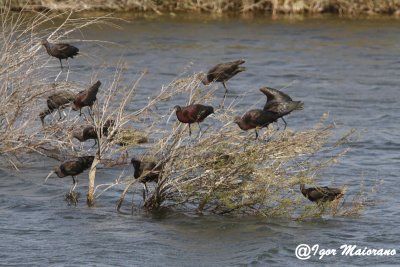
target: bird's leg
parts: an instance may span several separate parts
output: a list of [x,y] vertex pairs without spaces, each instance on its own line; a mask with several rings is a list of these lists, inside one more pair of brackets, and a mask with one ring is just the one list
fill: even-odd
[[62,119],[62,115],[60,109],[58,109],[59,119],[60,121]]
[[58,74],[55,79],[55,83],[60,75],[61,75],[62,71],[62,69]]
[[148,194],[148,189],[146,183],[143,183],[144,188],[143,191],[143,203],[145,203],[146,198],[146,194]]
[[89,115],[94,122],[93,112],[92,108],[93,107],[89,106]]
[[82,115],[81,108],[78,110],[80,111],[80,115],[78,116],[81,116]]
[[287,124],[283,117],[281,117],[281,118],[285,124],[283,131],[284,130],[285,130],[287,126]]
[[197,123],[199,128],[199,136],[198,136],[200,139],[202,132],[202,131],[199,123]]
[[95,144],[91,147],[94,148],[98,143],[98,139],[97,138],[93,140],[95,140]]
[[189,134],[191,137],[191,131],[190,122],[189,125]]
[[61,66],[61,71],[62,73],[63,69],[62,61],[63,60],[59,59]]
[[256,136],[255,140],[259,139],[258,138],[258,132],[256,128],[255,130]]
[[73,185],[71,189],[70,188],[70,192],[71,194],[74,190],[77,184],[77,181],[76,181],[74,176],[72,176],[73,181]]
[[226,99],[226,96],[228,92],[228,90],[226,86],[225,81],[222,82],[222,83],[224,87],[225,90],[223,98],[220,104],[220,108],[223,108],[224,107],[224,103]]
[[69,74],[70,70],[70,68],[69,64],[68,59],[66,59],[67,65],[67,70],[66,81],[68,81]]

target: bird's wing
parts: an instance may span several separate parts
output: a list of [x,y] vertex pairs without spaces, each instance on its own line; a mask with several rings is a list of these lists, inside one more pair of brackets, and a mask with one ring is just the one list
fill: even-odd
[[57,44],[54,46],[58,51],[63,52],[67,51],[70,47],[70,45],[66,44]]
[[268,87],[264,87],[259,90],[267,96],[267,102],[272,101],[278,101],[283,102],[292,101],[292,98],[288,95],[276,89]]
[[268,111],[276,113],[282,113],[286,108],[285,102],[271,101],[269,101],[265,104],[264,109],[266,111]]

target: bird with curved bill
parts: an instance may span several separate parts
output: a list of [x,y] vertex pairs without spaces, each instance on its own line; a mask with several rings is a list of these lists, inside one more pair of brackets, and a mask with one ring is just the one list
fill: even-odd
[[91,110],[94,103],[97,99],[96,97],[100,86],[101,86],[101,83],[99,80],[87,89],[79,92],[75,97],[75,98],[72,104],[72,109],[75,111],[79,110],[80,112],[80,117],[82,114],[81,109],[84,107],[88,106],[90,111]]
[[256,137],[255,140],[257,140],[259,135],[257,129],[268,127],[269,124],[275,122],[278,118],[276,114],[272,112],[258,109],[255,109],[248,111],[241,117],[238,116],[234,118],[234,122],[239,126],[239,128],[245,131],[252,129],[256,129],[255,130]]
[[60,118],[61,121],[62,117],[60,110],[65,108],[72,103],[75,98],[75,94],[69,91],[63,90],[65,91],[61,91],[51,94],[47,99],[47,105],[48,109],[44,110],[39,115],[43,126],[44,124],[44,120],[46,116],[52,113],[56,110],[58,111]]
[[54,57],[59,59],[61,67],[61,72],[57,75],[56,79],[56,81],[59,76],[63,70],[62,59],[65,59],[67,63],[68,69],[67,75],[67,79],[68,81],[69,70],[70,66],[69,65],[68,58],[72,58],[77,55],[78,55],[79,51],[79,49],[73,45],[61,43],[51,43],[46,39],[42,39],[41,41],[41,45],[43,45],[50,56]]
[[190,125],[193,123],[197,123],[201,132],[200,122],[201,122],[210,115],[214,113],[214,108],[211,106],[204,105],[198,104],[193,104],[183,107],[177,105],[173,108],[176,112],[177,119],[182,123],[186,123],[189,124],[189,135],[191,135],[191,130]]
[[245,64],[245,60],[241,59],[242,60],[237,60],[235,61],[222,63],[218,64],[210,69],[207,73],[208,74],[200,74],[199,78],[204,85],[207,85],[213,82],[220,82],[223,84],[225,91],[221,104],[221,106],[222,106],[227,94],[228,90],[226,84],[227,81],[239,73],[246,70],[246,68],[240,65]]
[[300,190],[303,195],[304,196],[308,199],[313,202],[321,203],[322,202],[332,201],[340,198],[343,197],[344,193],[342,189],[338,188],[322,187],[315,187],[305,188],[305,184],[300,184]]
[[75,188],[77,184],[77,179],[76,181],[75,177],[80,174],[87,169],[90,168],[94,160],[94,156],[81,156],[83,157],[78,157],[64,161],[60,165],[55,167],[53,171],[52,170],[46,178],[45,179],[45,183],[49,177],[55,173],[59,178],[63,178],[69,176],[71,176],[73,180],[73,185],[71,189],[70,188],[70,192],[74,191]]
[[286,129],[287,123],[283,117],[289,114],[295,110],[302,110],[304,106],[304,103],[300,101],[293,101],[290,96],[276,89],[268,87],[264,87],[259,90],[267,96],[267,100],[264,106],[263,110],[266,111],[272,112],[276,114],[278,118],[282,119],[285,124],[284,130]]
[[133,164],[134,170],[134,178],[137,179],[141,178],[140,182],[143,183],[144,187],[143,194],[143,201],[145,201],[146,197],[146,193],[148,193],[147,182],[153,182],[157,183],[160,178],[161,171],[163,167],[163,164],[154,162],[152,161],[142,161],[132,157],[131,162],[132,166]]

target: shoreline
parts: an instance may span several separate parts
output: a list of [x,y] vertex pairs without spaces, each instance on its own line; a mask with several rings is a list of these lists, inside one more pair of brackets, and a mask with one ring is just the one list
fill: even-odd
[[368,0],[343,1],[331,0],[295,0],[291,1],[279,0],[225,0],[219,1],[205,0],[201,1],[187,0],[173,0],[165,1],[155,0],[139,2],[140,1],[126,1],[116,0],[112,1],[98,0],[83,0],[78,3],[73,1],[47,0],[49,1],[31,0],[28,5],[26,1],[18,0],[0,0],[1,6],[10,6],[11,10],[16,11],[26,10],[27,11],[65,11],[69,10],[80,11],[124,12],[151,13],[160,15],[165,14],[173,14],[177,13],[194,14],[227,15],[252,15],[263,16],[286,15],[305,15],[332,14],[340,16],[373,16],[382,15],[395,17],[400,16],[400,1],[388,3]]

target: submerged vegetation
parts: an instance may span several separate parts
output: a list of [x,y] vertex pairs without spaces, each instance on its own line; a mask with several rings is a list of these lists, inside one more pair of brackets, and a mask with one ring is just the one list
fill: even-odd
[[[118,196],[117,209],[122,212],[127,205],[139,205],[148,210],[157,210],[165,207],[182,210],[191,210],[200,213],[229,214],[256,214],[266,216],[281,216],[302,218],[327,214],[342,216],[357,215],[363,209],[367,193],[360,190],[354,190],[341,199],[323,204],[311,203],[300,194],[300,184],[316,185],[320,184],[327,185],[328,181],[323,171],[332,166],[347,152],[346,143],[352,136],[352,131],[336,141],[332,136],[335,126],[324,114],[318,124],[302,131],[280,130],[275,126],[267,129],[255,141],[253,132],[242,132],[232,121],[241,111],[235,109],[238,100],[233,101],[225,108],[216,110],[214,116],[202,124],[202,132],[195,126],[192,136],[188,135],[188,125],[177,122],[169,123],[176,96],[186,96],[188,104],[197,103],[212,104],[216,85],[204,89],[197,73],[187,73],[163,86],[143,106],[132,111],[128,108],[140,93],[140,80],[145,77],[146,72],[139,73],[132,82],[127,84],[122,61],[113,73],[98,71],[83,84],[66,81],[55,81],[48,75],[46,63],[51,60],[39,43],[44,37],[54,42],[68,38],[82,28],[97,24],[116,26],[114,18],[106,17],[71,19],[72,12],[65,14],[43,12],[34,16],[25,16],[23,12],[14,14],[8,9],[2,9],[0,75],[0,161],[19,169],[24,155],[37,155],[49,157],[62,161],[76,156],[95,156],[88,175],[87,202],[89,206],[95,205],[95,199],[107,190],[115,189]],[[116,177],[108,177],[109,183],[96,185],[97,167],[110,168],[121,165],[130,166],[129,154],[140,160],[156,161],[156,168],[162,166],[158,183],[150,187],[149,194],[143,203],[124,203],[127,193],[149,174],[145,172],[139,177],[134,178],[133,173],[122,172]],[[67,89],[75,93],[89,86],[101,76],[102,84],[91,112],[83,108],[83,115],[68,109],[65,117],[57,121],[57,114],[47,116],[43,127],[39,115],[45,106],[45,99],[50,93]],[[72,138],[74,130],[87,125],[95,126],[99,140],[97,146],[83,145]],[[42,25],[57,18],[63,18],[63,24],[43,29]],[[101,133],[109,120],[113,120],[112,126],[107,129],[108,135]],[[160,106],[168,107],[167,112],[159,113]]]
[[[150,12],[160,14],[170,12],[204,12],[216,14],[238,13],[294,14],[312,14],[329,13],[345,15],[357,15],[361,14],[368,15],[375,14],[400,15],[400,0],[387,1],[365,0],[259,0],[126,0],[115,0],[111,1],[101,0],[84,0],[80,1],[70,0],[65,1],[57,0],[48,0],[46,1],[34,0],[27,1],[23,0],[11,0],[11,7],[16,10],[23,8],[38,10],[82,10],[121,11]],[[3,4],[8,1],[3,0],[0,3]]]

